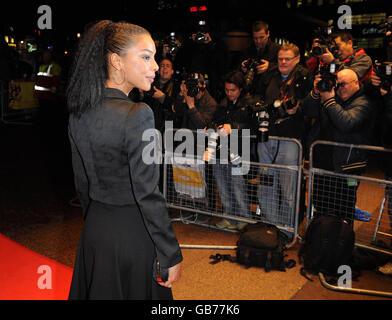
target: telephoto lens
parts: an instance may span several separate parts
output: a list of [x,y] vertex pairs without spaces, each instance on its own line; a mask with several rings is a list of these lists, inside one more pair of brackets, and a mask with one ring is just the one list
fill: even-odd
[[235,175],[241,175],[241,166],[242,160],[241,162],[241,157],[239,154],[235,153],[231,153],[230,156],[230,161],[232,165],[232,174]]
[[258,120],[259,124],[257,132],[257,138],[259,143],[267,142],[269,138],[269,113],[263,110],[258,113]]
[[215,131],[211,132],[207,131],[208,141],[207,147],[204,153],[204,161],[209,162],[216,159],[216,150],[217,150],[219,134]]

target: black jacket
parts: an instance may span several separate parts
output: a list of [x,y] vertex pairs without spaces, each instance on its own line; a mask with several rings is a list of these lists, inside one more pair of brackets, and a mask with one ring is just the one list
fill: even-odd
[[[243,134],[242,129],[249,129],[249,133],[252,135],[256,134],[257,123],[252,116],[251,106],[255,104],[259,99],[254,96],[248,95],[241,95],[234,104],[225,97],[220,103],[217,108],[211,123],[210,127],[216,128],[217,127],[224,124],[230,124],[232,129],[238,129],[238,154],[242,156],[242,142]],[[230,146],[230,140],[231,134],[228,137],[228,146]],[[217,154],[217,158],[221,158],[219,152]],[[250,139],[250,136],[247,137]]]
[[217,108],[212,121],[218,125],[227,124],[231,124],[232,128],[237,129],[250,129],[254,126],[254,122],[251,116],[250,106],[254,105],[258,101],[256,97],[249,95],[241,95],[234,104],[225,97],[220,103]]
[[[367,96],[363,94],[363,87],[361,86],[360,90],[353,95],[349,100],[343,101],[337,96],[326,101],[322,104],[319,96],[312,91],[305,99],[302,105],[304,113],[308,116],[315,119],[316,121],[309,134],[307,143],[309,147],[315,140],[324,140],[352,144],[370,144],[376,115],[376,110]],[[333,170],[337,172],[345,172],[356,169],[360,170],[366,167],[367,163],[367,159],[366,152],[362,149],[354,149],[338,147],[333,147],[331,152],[326,149],[319,155],[318,160],[323,168]]]
[[163,134],[165,130],[165,121],[174,121],[174,127],[177,127],[175,114],[173,110],[175,100],[180,90],[179,91],[180,83],[173,78],[162,86],[160,85],[159,80],[155,83],[153,85],[163,92],[165,96],[163,100],[156,99],[151,96],[154,92],[152,88],[149,92],[144,94],[142,101],[149,105],[152,110],[153,110],[155,123],[155,128]]
[[249,91],[253,94],[261,94],[265,91],[266,85],[266,81],[268,81],[269,73],[277,69],[277,58],[280,47],[278,44],[273,42],[269,39],[263,51],[258,51],[253,42],[250,47],[246,49],[241,58],[239,69],[241,69],[241,64],[245,59],[253,58],[258,60],[263,59],[269,61],[269,66],[266,72],[260,75],[256,74],[253,81],[252,87]]
[[305,133],[305,121],[301,107],[298,110],[294,115],[289,115],[286,113],[284,117],[280,117],[277,112],[274,111],[273,104],[275,100],[281,100],[285,96],[288,98],[294,97],[296,100],[301,102],[311,90],[313,83],[313,77],[308,69],[298,64],[297,64],[286,80],[282,80],[281,75],[278,69],[275,69],[267,79],[265,85],[266,89],[262,96],[266,104],[270,106],[271,113],[270,118],[270,135],[292,138],[302,140]]
[[277,57],[280,46],[269,39],[263,51],[258,51],[255,46],[253,42],[250,47],[245,50],[242,56],[240,63],[249,58],[263,59],[269,61],[269,67],[272,68],[277,66]]
[[72,159],[76,189],[85,214],[91,200],[98,201],[110,205],[121,206],[133,204],[137,205],[144,220],[147,229],[156,248],[158,259],[164,267],[170,267],[179,263],[182,259],[181,252],[168,215],[165,199],[158,189],[159,171],[157,164],[146,164],[142,159],[145,147],[151,142],[142,140],[143,133],[149,129],[154,129],[154,119],[152,110],[144,103],[134,103],[122,92],[116,89],[105,88],[105,100],[102,105],[82,114],[80,118],[71,115],[69,121],[69,135],[72,151]]
[[218,37],[212,36],[214,40],[206,44],[198,44],[191,40],[185,41],[181,47],[176,57],[176,68],[182,72],[191,73],[199,73],[204,76],[208,75],[208,80],[206,77],[207,88],[212,96],[217,99],[220,95],[221,78],[229,71],[229,52],[226,44]]

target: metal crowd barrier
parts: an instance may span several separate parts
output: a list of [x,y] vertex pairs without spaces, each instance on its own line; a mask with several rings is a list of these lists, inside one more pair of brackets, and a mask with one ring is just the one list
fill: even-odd
[[[246,161],[241,161],[246,174],[242,175],[232,174],[240,170],[229,164],[221,164],[218,160],[213,164],[205,162],[200,156],[186,156],[165,150],[164,175],[163,193],[166,199],[168,208],[178,209],[181,215],[171,220],[202,225],[216,229],[213,217],[228,219],[239,222],[254,223],[261,221],[273,224],[290,235],[295,239],[298,233],[298,216],[300,201],[300,190],[302,175],[302,147],[298,140],[278,137],[269,137],[269,139],[279,141],[287,141],[296,145],[298,152],[298,165],[285,165],[261,163]],[[284,201],[283,197],[284,185],[288,180],[292,185],[292,192],[289,201]]]
[[[308,184],[306,226],[308,226],[311,220],[318,214],[326,214],[338,216],[344,219],[353,226],[355,233],[355,246],[385,254],[392,255],[392,214],[391,205],[387,206],[385,204],[392,199],[388,199],[388,190],[392,190],[392,181],[385,179],[384,174],[380,168],[380,160],[388,156],[392,160],[392,149],[373,146],[338,143],[326,141],[315,141],[310,148]],[[318,152],[323,148],[329,148],[327,152],[337,149],[344,154],[351,154],[365,151],[370,162],[377,161],[374,165],[370,165],[360,174],[349,174],[339,173],[321,168],[316,162],[321,160]],[[323,286],[332,290],[354,293],[375,295],[392,297],[392,292],[382,292],[351,288],[338,288],[327,283],[324,277],[320,275],[320,280]]]

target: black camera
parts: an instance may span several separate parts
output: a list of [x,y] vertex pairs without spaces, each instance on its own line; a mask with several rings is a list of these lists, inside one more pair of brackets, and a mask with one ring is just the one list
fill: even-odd
[[264,104],[264,103],[259,101],[252,105],[248,106],[250,109],[252,113],[252,117],[257,121],[257,132],[256,134],[258,142],[267,142],[269,138],[270,116],[268,105]]
[[288,116],[287,111],[293,108],[297,105],[297,100],[293,97],[290,98],[282,100],[278,99],[274,101],[273,105],[274,109],[274,111],[278,119],[285,118]]
[[327,52],[327,48],[335,57],[338,50],[338,47],[324,41],[319,40],[318,42],[317,40],[318,46],[313,47],[312,52],[311,50],[311,55],[317,57]]
[[208,37],[204,34],[206,33],[199,32],[196,34],[195,41],[196,43],[201,44],[206,43],[204,42],[208,40]]
[[[185,76],[185,82],[187,90],[187,95],[190,97],[196,97],[198,93],[204,90],[204,79],[202,75],[198,73],[190,73]],[[200,84],[202,85],[200,87],[199,83]]]
[[318,28],[315,32],[316,37],[317,41],[315,41],[318,45],[313,47],[311,52],[310,53],[312,56],[317,57],[327,52],[327,48],[334,56],[336,56],[338,49],[338,47],[333,45],[332,38],[331,40],[332,27],[329,27],[325,28]]
[[333,88],[336,88],[337,84],[336,67],[335,63],[323,66],[319,66],[319,72],[317,72],[321,75],[321,79],[317,84],[317,89],[321,92],[328,92],[332,91]]
[[177,39],[175,33],[176,32],[171,32],[169,36],[165,39],[164,44],[168,46],[169,48],[169,54],[173,57],[176,55],[179,49],[179,47],[177,43]]
[[247,71],[247,72],[244,78],[244,82],[245,88],[250,88],[254,79],[257,67],[262,64],[260,60],[254,58],[250,58],[245,62],[244,66],[246,67]]
[[196,35],[194,41],[198,44],[204,44],[207,40],[208,42],[208,38],[206,35],[207,29],[206,22],[202,20],[198,22],[198,30],[196,33]]
[[381,82],[381,83],[380,87],[385,90],[389,92],[392,84],[392,62],[379,62],[376,60],[374,64],[374,68],[376,75],[380,78]]

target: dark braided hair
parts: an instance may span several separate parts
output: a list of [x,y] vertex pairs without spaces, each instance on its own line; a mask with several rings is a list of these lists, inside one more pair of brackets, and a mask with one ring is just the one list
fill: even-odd
[[94,107],[98,107],[101,103],[104,95],[105,83],[108,78],[108,53],[115,53],[122,57],[130,47],[134,44],[136,36],[150,33],[145,29],[136,25],[124,22],[113,22],[109,20],[102,20],[89,27],[81,39],[70,70],[69,80],[66,93],[67,97],[68,109],[70,113],[78,116]]

